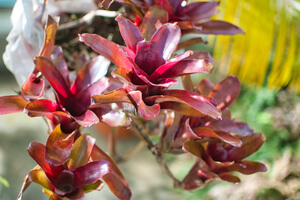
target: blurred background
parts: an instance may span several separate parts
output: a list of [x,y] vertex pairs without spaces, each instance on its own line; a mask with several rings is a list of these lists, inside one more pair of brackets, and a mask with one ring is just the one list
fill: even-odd
[[[242,183],[238,185],[222,182],[217,182],[197,191],[189,192],[172,189],[172,184],[155,162],[151,154],[144,149],[128,161],[120,165],[121,169],[131,186],[133,194],[133,200],[138,199],[150,200],[155,199],[186,199],[190,200],[197,199],[233,199],[263,200],[268,199],[300,199],[300,94],[300,0],[221,0],[220,13],[217,18],[232,22],[242,28],[247,34],[231,37],[227,36],[209,37],[205,38],[209,42],[208,46],[201,45],[192,46],[192,49],[205,49],[210,51],[215,60],[215,71],[209,77],[216,83],[229,74],[237,75],[243,83],[242,89],[239,97],[231,108],[234,116],[237,120],[246,122],[257,132],[265,133],[267,140],[258,152],[251,156],[252,160],[264,162],[268,167],[268,172],[245,176],[240,175]],[[40,118],[29,118],[23,113],[0,116],[0,200],[7,200],[16,199],[24,178],[28,171],[34,167],[35,163],[28,155],[26,149],[31,140],[46,143],[47,135],[46,123]],[[11,28],[10,15],[14,0],[0,0],[0,55],[4,52],[6,44],[6,38]],[[20,90],[12,74],[5,68],[1,55],[0,64],[0,96],[15,94]],[[23,199],[49,199],[42,192],[39,186],[33,184],[25,193]],[[104,191],[90,193],[85,199],[115,199],[105,186]],[[97,138],[97,142],[103,149],[107,150],[106,139],[99,135],[94,129],[90,128],[85,131],[90,132]],[[183,177],[187,169],[178,168],[175,160],[171,166],[177,176]],[[136,144],[136,139],[122,141],[124,148]],[[195,81],[202,77],[193,77]]]

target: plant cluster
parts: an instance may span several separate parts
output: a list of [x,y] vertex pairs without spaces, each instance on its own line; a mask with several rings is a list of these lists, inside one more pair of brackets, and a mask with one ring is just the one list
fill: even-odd
[[[84,63],[74,77],[74,72],[64,59],[62,47],[55,45],[55,37],[58,26],[57,22],[49,15],[45,33],[44,46],[34,60],[35,68],[22,86],[20,95],[0,96],[0,114],[24,112],[31,117],[43,117],[47,122],[50,134],[45,145],[37,142],[30,143],[27,150],[30,156],[39,164],[27,174],[19,198],[32,181],[40,185],[51,199],[82,199],[86,192],[101,189],[104,181],[118,199],[130,199],[131,195],[130,187],[113,159],[97,146],[93,137],[87,133],[82,134],[82,127],[87,127],[102,122],[112,127],[125,127],[137,133],[169,177],[174,181],[174,186],[186,190],[191,190],[200,188],[213,181],[219,179],[235,183],[241,181],[233,172],[248,174],[267,171],[264,164],[244,159],[258,150],[265,141],[264,135],[253,131],[246,123],[235,121],[231,116],[229,107],[237,97],[240,90],[240,81],[235,77],[229,76],[215,86],[207,78],[195,85],[189,75],[199,73],[211,73],[213,69],[213,59],[208,52],[190,50],[178,55],[178,49],[182,49],[196,43],[205,43],[199,34],[220,34],[231,35],[243,33],[241,29],[227,22],[208,19],[216,14],[219,3],[215,1],[190,3],[182,0],[118,0],[126,8],[123,14],[120,14],[115,18],[126,46],[119,45],[99,35],[88,33],[79,34],[79,41],[90,47],[100,55]],[[181,181],[172,174],[165,162],[165,154],[182,154],[187,153],[195,157],[195,163],[185,177]],[[158,134],[160,140],[156,143],[151,138],[152,129],[163,123],[163,127]],[[197,33],[198,37],[184,41],[180,38],[189,33]],[[168,89],[179,82],[178,76],[182,79],[183,89]],[[112,1],[99,1],[99,5],[108,8]],[[110,75],[106,75],[111,61],[115,66]],[[151,121],[155,124],[152,128],[148,125]],[[159,115],[163,120],[154,120]]]

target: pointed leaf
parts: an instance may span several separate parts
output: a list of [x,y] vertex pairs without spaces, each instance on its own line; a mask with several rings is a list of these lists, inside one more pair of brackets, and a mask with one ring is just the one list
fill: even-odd
[[37,163],[45,172],[45,173],[52,174],[50,164],[46,162],[45,157],[46,148],[43,144],[36,142],[31,142],[27,148],[27,150],[29,154]]
[[121,15],[120,15],[116,17],[116,20],[118,23],[121,34],[128,48],[132,50],[135,54],[136,50],[136,47],[138,42],[143,40],[143,38],[137,26],[134,24],[129,20],[125,18]]
[[221,131],[226,132],[233,133],[237,134],[241,136],[245,136],[253,134],[253,129],[248,126],[248,124],[241,122],[235,122],[234,120],[226,119],[222,119],[224,120],[219,120],[211,121],[207,127],[212,129],[215,131]]
[[162,90],[162,95],[158,96],[154,96],[146,98],[147,99],[152,99],[159,103],[161,102],[172,101],[181,103],[185,104],[202,113],[203,114],[208,115],[213,118],[217,119],[221,118],[221,114],[219,110],[212,104],[210,100],[193,92],[181,90]]
[[18,112],[23,112],[25,107],[31,101],[27,101],[22,98],[22,96],[18,95],[12,95],[10,96],[1,96],[0,99],[0,115],[13,113]]
[[53,131],[48,138],[46,145],[45,160],[50,164],[56,166],[63,164],[69,157],[70,155],[75,133],[70,134],[66,134],[61,131],[60,125],[53,130]]
[[70,92],[69,87],[66,81],[60,72],[59,72],[51,61],[45,57],[40,56],[38,57],[37,57],[35,61],[37,69],[39,70],[48,81],[53,88],[61,97],[66,98],[70,95]]
[[239,162],[233,163],[232,165],[222,168],[218,171],[224,172],[228,172],[237,171],[244,174],[251,174],[259,172],[266,172],[267,170],[266,166],[263,164],[258,162],[248,161],[241,161]]
[[161,55],[165,60],[169,59],[169,58],[173,52],[176,48],[181,36],[181,32],[179,27],[175,24],[169,24],[169,23],[161,26],[153,36],[151,39],[151,42],[155,51],[157,51],[159,55]]
[[71,171],[75,170],[75,169],[88,163],[93,147],[95,143],[96,139],[92,137],[88,134],[86,133],[77,138],[72,147],[68,162],[68,169]]
[[[95,51],[103,56],[107,59],[109,60],[119,67],[128,68],[128,69],[132,69],[132,63],[128,60],[127,56],[123,54],[124,51],[116,44],[98,35],[94,34],[90,34],[84,33],[86,34],[80,34],[79,36],[79,40],[89,46]],[[130,51],[130,49],[127,50]]]
[[237,26],[234,25],[228,22],[217,20],[211,20],[209,21],[195,24],[196,28],[196,29],[184,32],[187,33],[193,33],[208,34],[223,35],[227,35],[244,34],[244,31]]
[[[232,76],[228,76],[228,77],[215,86],[214,90],[209,94],[209,97],[213,98],[217,103],[218,106],[217,107],[222,110],[227,107],[238,97],[240,90],[241,84],[237,77]],[[230,90],[227,89],[230,88]]]
[[106,183],[109,187],[112,192],[120,199],[130,199],[131,195],[131,191],[127,182],[116,164],[109,156],[98,147],[95,144],[91,156],[92,160],[105,160],[109,162],[111,167],[111,171],[112,173],[105,175],[103,178]]
[[216,7],[219,6],[220,2],[216,1],[211,1],[207,2],[197,2],[189,4],[184,7],[180,7],[177,15],[187,18],[187,16],[189,21],[193,21],[195,22],[199,20],[209,18],[218,13],[218,11]]
[[58,22],[57,22],[49,15],[48,14],[48,18],[47,25],[45,31],[46,33],[44,42],[42,50],[40,53],[40,56],[42,56],[46,57],[50,59],[50,57],[52,53],[54,46],[55,41],[55,37],[58,26]]
[[264,142],[266,138],[263,134],[259,133],[256,133],[249,136],[246,136],[242,138],[241,137],[242,145],[240,148],[234,147],[230,147],[227,149],[228,153],[228,160],[238,161],[243,159],[247,157],[255,152],[261,147]]
[[62,47],[58,46],[54,46],[54,48],[51,57],[53,63],[63,76],[65,80],[69,83],[69,72],[67,64],[64,58]]
[[97,56],[82,67],[77,76],[71,88],[71,93],[76,94],[86,88],[91,84],[103,78],[107,72],[110,62],[103,57],[101,56]]
[[31,100],[33,101],[38,99],[38,98],[42,97],[44,91],[45,83],[43,79],[35,77],[37,75],[32,73],[29,78],[25,81],[23,85],[22,84],[21,94],[24,99]]

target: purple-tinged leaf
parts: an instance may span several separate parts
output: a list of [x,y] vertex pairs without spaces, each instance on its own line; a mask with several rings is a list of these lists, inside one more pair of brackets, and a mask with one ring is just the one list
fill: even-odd
[[208,98],[199,95],[195,93],[190,91],[178,90],[162,90],[162,95],[156,96],[152,96],[145,99],[152,99],[159,103],[163,102],[172,101],[181,103],[185,104],[202,113],[216,119],[220,119],[221,117],[221,113],[211,102]]
[[249,156],[258,150],[262,145],[265,141],[266,137],[263,134],[259,133],[254,133],[253,135],[247,136],[241,138],[242,144],[243,145],[239,148],[235,147],[229,147],[227,148],[228,154],[228,160],[233,161],[239,161]]
[[[79,40],[89,46],[95,51],[103,56],[107,59],[109,60],[119,67],[125,68],[132,69],[132,64],[128,59],[128,57],[124,54],[125,52],[116,44],[115,43],[100,36],[95,34],[91,34],[85,33],[79,35]],[[127,50],[130,51],[130,49]]]
[[63,164],[69,157],[71,153],[72,143],[73,145],[74,137],[75,133],[69,134],[63,133],[59,124],[53,131],[48,138],[46,145],[45,158],[46,161],[50,164],[56,166]]
[[207,2],[197,2],[189,4],[184,7],[180,7],[178,11],[178,15],[182,17],[182,20],[185,20],[187,17],[189,21],[193,21],[195,22],[200,20],[203,19],[209,18],[218,13],[218,11],[216,7],[219,6],[220,2],[218,1],[211,1]]
[[90,110],[86,110],[86,112],[79,116],[72,116],[74,120],[75,119],[77,123],[84,127],[89,127],[99,122],[99,119],[95,113]]
[[151,38],[158,29],[164,24],[168,22],[168,15],[167,11],[159,6],[153,5],[150,9],[145,15],[144,17],[141,25],[140,28],[143,38],[147,39],[146,40],[146,41],[150,41]]
[[240,90],[241,84],[237,77],[231,76],[229,76],[226,78],[218,84],[217,84],[213,90],[209,95],[209,97],[213,98],[217,103],[217,107],[221,110],[222,110],[226,108],[238,97]]
[[178,113],[180,113],[184,115],[195,117],[202,117],[207,116],[201,112],[200,112],[192,107],[183,103],[168,101],[170,102],[162,102],[159,104],[161,109],[166,109],[174,111]]
[[55,194],[62,196],[64,196],[69,193],[73,192],[76,188],[75,187],[75,176],[73,172],[65,169],[55,178],[56,179],[52,182],[55,187],[54,190]]
[[63,51],[61,47],[59,46],[54,46],[54,48],[51,57],[53,63],[63,76],[64,78],[67,82],[69,85],[69,72],[67,64],[64,58]]
[[37,57],[35,61],[37,69],[39,70],[48,81],[53,88],[61,97],[66,98],[71,95],[70,94],[69,86],[68,84],[62,75],[50,60],[45,57],[40,56],[38,57]]
[[184,151],[191,153],[196,156],[200,158],[202,157],[204,153],[204,149],[202,145],[196,141],[194,140],[186,140],[188,141],[184,142],[183,147]]
[[88,134],[86,133],[77,138],[72,147],[70,156],[67,164],[70,171],[72,171],[79,167],[80,167],[88,163],[92,150],[96,140]]
[[103,79],[106,73],[109,66],[110,62],[103,57],[101,56],[97,56],[81,68],[70,90],[73,94],[77,94],[78,93],[89,86],[90,85],[101,79]]
[[38,98],[42,97],[44,91],[45,83],[43,79],[35,77],[37,75],[32,73],[29,78],[25,81],[23,85],[22,84],[21,94],[24,99],[31,100],[33,101],[38,99]]
[[102,160],[100,161],[94,161],[84,165],[74,170],[73,172],[75,176],[75,187],[81,187],[81,186],[90,184],[94,183],[104,176],[105,175],[109,173],[111,173],[111,169],[110,164],[108,161]]
[[244,31],[237,26],[234,25],[228,22],[217,20],[211,20],[209,21],[195,24],[196,28],[193,30],[185,31],[185,33],[195,33],[206,34],[225,35],[229,35],[244,34]]
[[42,100],[37,100],[29,103],[26,105],[24,110],[27,115],[31,117],[42,116],[44,116],[54,112],[57,111],[61,110],[60,106],[56,103],[47,99],[40,99]]
[[160,108],[159,104],[157,103],[156,103],[152,105],[146,105],[142,97],[142,93],[139,91],[131,91],[133,92],[129,92],[128,94],[132,100],[132,102],[135,106],[138,112],[141,116],[142,118],[147,119],[151,119],[159,114]]
[[125,18],[121,15],[120,15],[116,17],[116,21],[118,22],[119,27],[122,37],[124,40],[128,48],[132,50],[135,54],[136,53],[136,49],[137,43],[143,40],[143,38],[138,27],[129,20]]
[[179,27],[175,24],[172,24],[169,23],[162,25],[153,36],[151,39],[151,42],[153,46],[153,49],[158,52],[158,54],[162,56],[165,59],[163,60],[168,60],[171,55],[176,48],[181,36],[181,32]]
[[31,170],[28,174],[28,177],[31,182],[34,182],[49,190],[53,190],[53,186],[47,176],[44,171],[36,169],[35,170]]
[[46,148],[43,144],[36,142],[31,142],[27,148],[27,150],[29,154],[37,163],[44,171],[44,172],[49,174],[52,175],[51,167],[50,167],[49,163],[46,162],[45,157]]
[[22,96],[18,95],[12,95],[10,96],[1,96],[0,99],[0,115],[13,113],[18,112],[23,112],[25,107],[31,101],[27,101],[22,98]]
[[219,120],[211,121],[207,127],[212,129],[215,131],[221,131],[225,132],[234,133],[241,136],[247,136],[253,134],[253,129],[248,126],[248,124],[241,122],[235,122],[234,120],[228,119],[222,119],[224,120]]
[[129,200],[131,196],[131,191],[127,182],[116,164],[112,159],[110,156],[109,156],[98,147],[95,144],[91,156],[92,160],[105,160],[109,162],[110,163],[111,171],[112,173],[105,175],[103,178],[106,183],[109,187],[112,192],[120,199]]
[[[161,52],[154,48],[154,44],[153,46],[152,43],[148,41],[140,41],[137,46],[137,51],[136,55],[135,62],[139,68],[143,70],[145,72],[150,76],[157,68],[165,63],[165,61]],[[139,72],[139,70],[135,70],[138,72]]]

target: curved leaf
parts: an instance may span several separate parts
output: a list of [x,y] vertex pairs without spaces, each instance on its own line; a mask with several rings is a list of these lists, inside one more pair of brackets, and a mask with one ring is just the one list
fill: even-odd
[[56,166],[63,164],[69,157],[71,153],[71,150],[74,139],[75,133],[70,134],[66,134],[61,131],[60,125],[53,130],[53,131],[48,138],[46,145],[45,158],[46,161],[50,164]]
[[67,164],[70,171],[72,171],[79,167],[84,165],[87,163],[88,163],[92,150],[95,143],[96,139],[92,137],[88,134],[86,133],[77,138],[72,147],[70,156]]
[[59,105],[56,103],[46,99],[40,99],[42,100],[38,100],[28,103],[30,104],[27,104],[24,110],[27,114],[28,116],[33,117],[40,116],[44,116],[53,113],[53,112],[61,110]]
[[22,96],[18,95],[12,95],[10,96],[1,96],[0,99],[0,115],[13,113],[18,112],[23,112],[25,107],[31,101],[27,101],[22,98]]
[[26,80],[22,86],[21,90],[21,94],[24,99],[31,100],[33,101],[38,99],[38,98],[42,97],[44,91],[45,83],[43,79],[35,77],[37,75],[32,73],[28,79]]
[[27,148],[27,150],[29,154],[37,163],[44,171],[44,172],[52,175],[51,167],[50,167],[49,163],[46,162],[45,157],[46,148],[43,144],[36,142],[31,142]]

